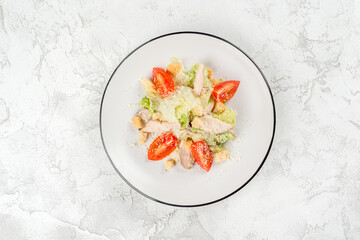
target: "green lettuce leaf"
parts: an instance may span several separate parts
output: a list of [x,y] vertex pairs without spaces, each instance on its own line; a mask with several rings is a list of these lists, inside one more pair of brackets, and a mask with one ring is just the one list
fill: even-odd
[[199,64],[196,64],[192,66],[188,72],[185,73],[188,75],[188,80],[186,84],[186,86],[191,87],[193,87],[193,82],[196,76],[196,72],[198,68]]
[[217,145],[221,145],[220,146],[231,140],[233,140],[235,138],[234,134],[228,131],[228,132],[223,133],[218,135],[217,141]]
[[140,104],[140,106],[147,109],[152,113],[156,112],[156,110],[155,110],[151,100],[146,96],[142,98]]
[[220,120],[229,124],[234,125],[236,118],[237,115],[236,112],[228,108],[225,108],[224,112],[223,112],[220,114],[215,114],[214,112],[213,117],[214,117]]
[[189,112],[189,108],[184,105],[181,105],[175,108],[175,115],[179,122],[183,128],[188,126],[189,121],[189,117],[190,113]]
[[205,108],[209,103],[209,102],[212,92],[213,89],[211,87],[208,91],[203,94],[199,96],[201,103],[201,105]]

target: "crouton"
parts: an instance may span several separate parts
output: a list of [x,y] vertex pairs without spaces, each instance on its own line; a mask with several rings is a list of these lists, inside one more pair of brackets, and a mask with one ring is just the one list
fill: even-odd
[[160,119],[162,115],[160,112],[157,112],[152,115],[152,120],[160,120]]
[[156,88],[152,80],[146,78],[142,78],[141,81],[142,84],[146,92],[150,92],[157,93]]
[[182,65],[180,64],[176,64],[172,63],[168,65],[167,68],[167,73],[168,71],[171,75],[175,76],[181,71]]
[[223,150],[214,154],[214,158],[213,159],[215,163],[219,163],[225,161],[229,159],[229,155],[227,151],[228,150]]
[[213,70],[209,69],[208,70],[208,76],[207,74],[208,79],[211,79],[212,78]]
[[211,78],[210,80],[213,85],[216,85],[217,84],[217,80],[215,78]]
[[175,164],[175,160],[169,159],[171,160],[166,160],[165,163],[165,171],[167,171],[173,167],[174,167],[176,163]]
[[146,141],[148,137],[148,133],[144,132],[141,131],[139,137],[138,141],[140,145],[143,145]]
[[221,102],[216,101],[215,105],[212,111],[217,114],[222,114],[220,113],[224,112],[225,108],[225,104]]
[[191,126],[195,128],[199,128],[203,126],[204,124],[204,123],[200,118],[196,117],[195,117],[191,123]]
[[137,128],[140,129],[144,127],[145,125],[141,117],[138,116],[132,119],[131,120],[132,124]]
[[195,107],[191,110],[191,113],[196,116],[202,116],[204,113],[204,108],[201,106],[197,106]]

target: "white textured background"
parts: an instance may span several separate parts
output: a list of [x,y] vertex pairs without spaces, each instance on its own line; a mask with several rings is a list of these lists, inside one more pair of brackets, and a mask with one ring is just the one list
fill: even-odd
[[[87,0],[82,1],[38,0],[0,0],[0,239],[197,239],[360,239],[360,0],[281,1],[163,1]],[[100,100],[105,86],[115,67],[135,47],[155,36],[181,30],[203,31],[218,35],[236,44],[252,57],[267,76],[274,95],[277,111],[277,130],[272,150],[266,163],[252,182],[239,192],[225,201],[206,207],[191,209],[176,208],[158,204],[144,198],[129,188],[114,171],[107,158],[101,144],[98,119]]]

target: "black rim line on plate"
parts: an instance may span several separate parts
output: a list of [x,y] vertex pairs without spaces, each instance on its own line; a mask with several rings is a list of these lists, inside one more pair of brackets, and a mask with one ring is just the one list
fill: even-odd
[[[267,80],[265,76],[261,70],[253,60],[242,50],[231,42],[227,40],[212,34],[202,32],[190,31],[181,31],[179,32],[174,32],[158,36],[147,41],[136,48],[127,55],[119,64],[115,69],[105,87],[101,101],[100,110],[100,131],[102,143],[107,156],[115,170],[122,179],[133,189],[145,197],[154,201],[160,203],[171,206],[178,207],[199,207],[208,205],[216,203],[221,201],[231,196],[243,188],[255,177],[262,167],[266,160],[268,156],[273,143],[275,133],[276,123],[276,116],[275,105],[272,93],[269,85]],[[273,114],[274,120],[272,137],[267,151],[263,160],[258,168],[255,172],[244,184],[234,191],[227,195],[223,197],[213,201],[205,203],[192,205],[181,205],[164,202],[160,200],[154,198],[146,194],[139,190],[128,181],[120,172],[116,167],[107,151],[104,140],[102,130],[102,119],[101,119],[103,103],[107,88],[117,70],[126,59],[130,56],[136,51],[145,45],[157,39],[178,34],[196,34],[203,35],[218,39],[225,42],[229,44],[245,55],[255,66],[261,74],[270,94],[273,108]]]

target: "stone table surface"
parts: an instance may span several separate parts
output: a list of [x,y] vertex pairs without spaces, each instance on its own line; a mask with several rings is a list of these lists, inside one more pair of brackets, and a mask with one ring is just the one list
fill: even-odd
[[[0,239],[183,239],[360,239],[360,0],[253,1],[249,0],[235,1],[160,1],[89,0],[85,1],[55,0],[0,0]],[[273,91],[277,114],[276,134],[271,152],[265,164],[254,180],[238,193],[223,201],[206,207],[184,209],[159,204],[143,197],[129,187],[116,173],[110,164],[101,144],[99,128],[99,107],[103,91],[111,74],[120,61],[137,46],[153,37],[166,33],[186,30],[208,32],[229,40],[249,54],[264,72]]]

